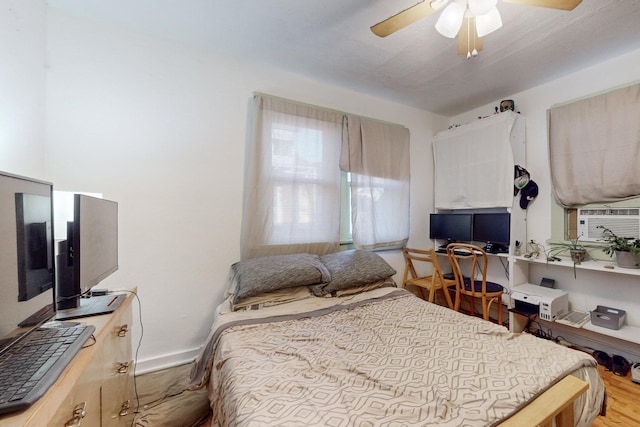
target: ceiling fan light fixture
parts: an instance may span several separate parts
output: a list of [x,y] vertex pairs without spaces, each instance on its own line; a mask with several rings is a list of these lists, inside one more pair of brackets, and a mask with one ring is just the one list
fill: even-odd
[[493,7],[489,12],[483,15],[476,16],[476,28],[478,37],[483,37],[498,29],[502,27],[502,22],[500,14],[496,7]]
[[497,0],[468,0],[468,7],[471,15],[476,17],[485,14],[489,12],[497,6]]
[[451,38],[455,38],[458,33],[465,15],[466,7],[461,5],[457,2],[452,2],[444,9],[435,25],[436,30],[445,37]]
[[434,0],[430,2],[430,4],[431,8],[437,11],[441,10],[442,9],[446,6],[449,1],[450,0]]

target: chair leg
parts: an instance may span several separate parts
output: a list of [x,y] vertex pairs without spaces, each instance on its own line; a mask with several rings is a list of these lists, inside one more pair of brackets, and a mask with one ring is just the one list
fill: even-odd
[[497,314],[498,319],[497,320],[498,325],[502,325],[503,314],[502,313],[502,299],[501,295],[497,297],[494,297],[487,301],[483,297],[483,318],[486,320],[490,320],[490,308],[492,303],[496,302]]
[[428,301],[432,303],[434,302],[435,292],[435,287],[436,286],[432,285],[429,291],[429,296]]
[[450,292],[448,288],[443,286],[442,289],[445,299],[449,308],[452,309],[454,308],[454,305],[451,299]]
[[483,319],[486,320],[490,320],[490,308],[491,302],[492,300],[487,301],[486,297],[482,297],[482,309]]

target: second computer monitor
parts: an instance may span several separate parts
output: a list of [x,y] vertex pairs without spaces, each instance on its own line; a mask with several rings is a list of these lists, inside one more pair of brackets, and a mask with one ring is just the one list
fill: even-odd
[[473,216],[473,241],[484,243],[488,252],[507,252],[510,241],[510,213],[475,213]]

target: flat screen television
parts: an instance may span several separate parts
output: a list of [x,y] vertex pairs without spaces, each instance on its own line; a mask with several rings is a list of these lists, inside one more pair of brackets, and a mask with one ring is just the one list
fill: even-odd
[[0,172],[0,353],[5,351],[36,327],[49,320],[54,316],[54,291],[55,265],[54,260],[52,187],[50,183],[30,178]]
[[97,296],[92,294],[91,289],[118,269],[118,206],[117,202],[82,194],[74,194],[73,221],[68,222],[66,240],[58,242],[58,252],[57,310],[56,319],[62,320],[108,313],[114,311],[125,296],[108,294]]
[[439,240],[446,240],[449,242],[470,242],[472,239],[472,214],[462,213],[455,214],[453,213],[436,213],[430,215],[430,239]]
[[498,253],[508,252],[508,248],[510,243],[510,213],[475,213],[473,216],[473,241],[485,244],[485,249],[487,252]]

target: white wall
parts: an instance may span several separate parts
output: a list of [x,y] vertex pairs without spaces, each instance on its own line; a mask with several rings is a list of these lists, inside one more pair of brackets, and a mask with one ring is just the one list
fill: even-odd
[[[254,90],[405,125],[411,130],[412,206],[411,246],[427,246],[427,213],[432,211],[433,172],[430,142],[435,131],[447,128],[447,118],[327,85],[302,77],[244,62],[238,62],[124,30],[70,17],[49,8],[45,26],[43,2],[27,5],[16,1],[12,10],[21,13],[20,25],[28,26],[29,34],[13,34],[17,20],[2,10],[0,32],[6,64],[23,55],[9,77],[0,79],[0,88],[11,95],[0,100],[1,122],[16,105],[26,115],[0,131],[1,143],[0,169],[50,179],[58,190],[101,192],[120,203],[120,270],[103,284],[112,288],[138,286],[145,331],[139,358],[142,371],[184,361],[193,356],[207,335],[229,265],[238,259],[247,103]],[[517,108],[527,116],[528,166],[542,193],[529,209],[529,236],[542,241],[548,237],[551,201],[546,150],[546,109],[552,105],[638,79],[640,51],[522,93],[503,96],[515,99]],[[479,114],[491,114],[496,103],[454,118],[450,122],[470,121]],[[396,252],[383,254],[399,272],[403,269],[400,254]],[[636,308],[640,298],[633,296],[625,302]],[[44,71],[45,55],[43,40],[46,40],[46,97]],[[584,304],[592,304],[592,296],[586,295]],[[589,284],[596,287],[597,278]]]
[[45,26],[46,6],[44,1],[1,0],[0,5],[0,55],[2,59],[0,69],[0,171],[42,179],[47,179],[45,165],[44,135],[45,93]]
[[[527,168],[539,187],[539,197],[529,205],[527,216],[527,238],[543,243],[551,237],[551,210],[555,204],[551,191],[550,174],[548,158],[546,112],[551,106],[589,96],[640,80],[640,50],[630,53],[523,92],[505,95],[502,99],[514,99],[517,110],[526,116],[527,152]],[[529,277],[530,282],[538,284],[542,277],[554,278],[558,287],[569,292],[570,305],[575,309],[584,310],[594,310],[597,304],[619,308],[627,311],[627,324],[640,327],[640,286],[638,286],[638,276],[592,272],[580,270],[575,279],[571,269],[542,265],[531,266]],[[474,120],[477,116],[491,114],[500,100],[452,118],[450,123],[463,123]]]
[[[140,353],[140,371],[188,360],[204,342],[213,319],[213,309],[220,301],[229,265],[238,260],[247,104],[254,90],[405,125],[411,133],[412,203],[411,244],[427,246],[427,213],[432,210],[432,161],[430,145],[433,133],[447,126],[446,118],[319,83],[309,79],[248,63],[241,63],[140,34],[71,17],[50,8],[47,23],[48,60],[46,133],[48,161],[56,190],[99,192],[120,203],[120,270],[103,283],[110,288],[137,286],[142,305],[144,336]],[[404,265],[399,252],[383,254],[400,273]]]

